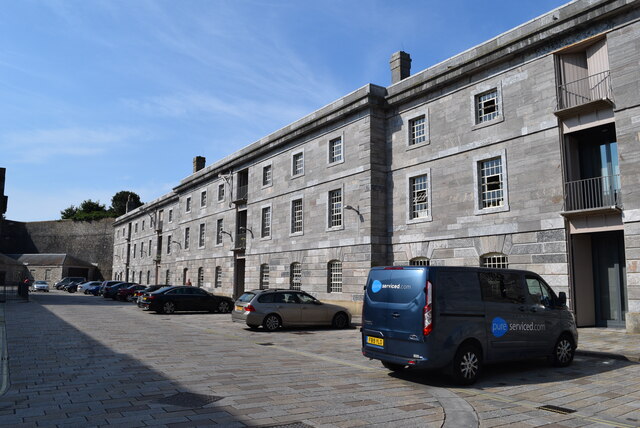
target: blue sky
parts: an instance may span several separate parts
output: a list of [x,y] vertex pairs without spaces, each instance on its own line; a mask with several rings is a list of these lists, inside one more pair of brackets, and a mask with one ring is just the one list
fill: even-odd
[[192,158],[198,154],[206,157],[208,165],[368,83],[390,85],[389,59],[392,53],[402,49],[412,56],[412,74],[426,68],[566,3],[558,0],[448,0],[399,1],[294,0],[164,1],[4,0],[0,14],[0,167],[7,168],[5,193],[10,198],[6,218],[21,221],[58,220],[61,210],[91,198],[109,206],[112,195],[121,190],[135,191],[147,202],[168,192],[192,171]]

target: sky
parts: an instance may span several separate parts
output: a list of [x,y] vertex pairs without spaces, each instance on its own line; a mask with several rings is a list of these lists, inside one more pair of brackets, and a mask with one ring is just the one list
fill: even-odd
[[566,3],[568,0],[447,0],[310,0],[108,0],[0,0],[0,167],[6,168],[7,220],[26,221],[59,220],[61,210],[90,198],[109,207],[113,195],[122,190],[134,191],[146,203],[167,193],[192,172],[193,157],[206,156],[207,166],[370,82],[384,87],[390,84],[389,60],[392,53],[403,49],[412,56],[412,75]]

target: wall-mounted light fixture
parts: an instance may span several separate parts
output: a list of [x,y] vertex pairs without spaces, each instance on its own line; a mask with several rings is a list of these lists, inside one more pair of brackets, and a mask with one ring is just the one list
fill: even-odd
[[355,209],[354,207],[350,205],[346,205],[345,208],[346,210],[350,210],[354,211],[358,215],[360,222],[364,222],[364,218],[362,214],[361,214],[359,210],[359,206],[358,205]]
[[239,231],[243,231],[248,232],[251,234],[252,239],[254,239],[254,235],[251,229],[243,226],[240,226],[239,229]]
[[233,243],[233,238],[232,234],[226,231],[222,230],[220,230],[219,233],[228,235],[230,238]]

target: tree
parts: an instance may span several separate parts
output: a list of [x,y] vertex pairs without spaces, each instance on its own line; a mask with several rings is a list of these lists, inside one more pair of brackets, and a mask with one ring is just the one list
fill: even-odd
[[112,197],[110,210],[111,210],[113,216],[117,217],[122,215],[127,212],[127,202],[130,198],[130,205],[129,209],[131,210],[143,205],[138,194],[130,191],[119,191]]
[[101,204],[97,201],[95,202],[89,199],[82,202],[79,207],[79,211],[86,212],[84,213],[101,212],[106,212],[106,208],[105,205]]
[[77,208],[73,205],[72,205],[67,208],[61,211],[61,218],[64,219],[73,219],[77,212]]

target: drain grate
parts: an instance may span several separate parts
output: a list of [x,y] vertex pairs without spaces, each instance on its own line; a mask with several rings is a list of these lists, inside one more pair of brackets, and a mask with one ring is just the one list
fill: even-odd
[[258,345],[265,346],[273,346],[274,344],[270,342],[266,342],[268,343],[257,343]]
[[220,400],[225,397],[215,396],[185,392],[181,392],[158,400],[158,403],[192,408],[202,407],[206,405]]
[[575,410],[561,407],[552,405],[544,405],[539,407],[538,408],[538,409],[557,413],[562,414],[567,414],[574,413],[577,411]]

